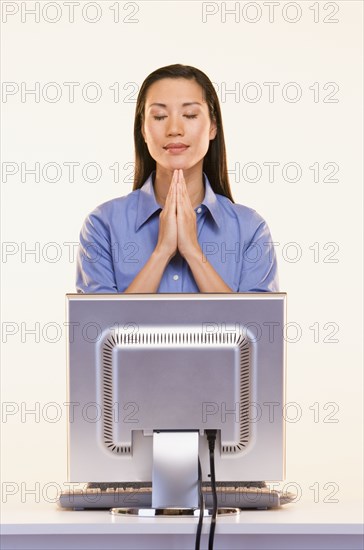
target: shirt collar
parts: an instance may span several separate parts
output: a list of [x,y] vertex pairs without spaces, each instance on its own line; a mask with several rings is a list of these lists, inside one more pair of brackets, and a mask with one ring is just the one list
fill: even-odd
[[217,198],[217,196],[213,190],[206,174],[203,172],[204,179],[205,183],[205,195],[203,200],[201,204],[205,205],[209,211],[218,228],[221,228],[223,224],[222,215],[222,208]]
[[[140,189],[137,211],[135,231],[138,231],[141,226],[157,211],[163,209],[156,200],[154,191],[153,182],[155,175],[155,171],[153,171],[147,179]],[[205,195],[201,204],[206,206],[215,222],[219,228],[222,226],[222,214],[221,207],[213,190],[205,172],[203,172],[205,187]]]

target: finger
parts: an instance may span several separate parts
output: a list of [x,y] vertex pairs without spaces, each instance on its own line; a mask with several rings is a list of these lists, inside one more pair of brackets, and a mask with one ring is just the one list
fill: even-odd
[[185,182],[183,174],[183,170],[181,169],[179,169],[178,173],[179,177],[179,181],[182,186],[186,185],[185,184]]
[[175,188],[176,178],[177,178],[176,169],[173,173],[172,178],[168,191],[165,202],[165,206],[167,206],[172,202],[174,201]]
[[179,170],[179,179],[181,191],[183,193],[187,190],[186,185],[186,183],[183,174],[183,170]]
[[183,171],[181,169],[180,171],[180,177],[181,189],[183,194],[187,193],[188,195],[185,179],[183,175]]
[[174,170],[171,181],[168,192],[168,195],[170,192],[171,196],[173,193],[173,189],[175,185],[177,178],[177,170]]
[[171,210],[173,213],[173,215],[176,215],[176,210],[177,208],[176,203],[176,199],[177,189],[176,191],[177,184],[178,172],[176,169],[173,174],[173,175],[170,187],[171,194],[170,199],[170,206]]
[[174,209],[174,212],[176,212],[177,204],[177,173],[175,173],[175,177],[172,184],[172,201]]
[[188,195],[186,182],[182,174],[180,179],[181,185],[181,191],[183,196],[186,197],[186,193]]
[[188,192],[186,183],[183,175],[183,171],[181,170],[182,175],[180,181],[181,181],[180,185],[181,189],[181,199],[184,203],[185,207],[193,209],[190,197]]
[[181,190],[180,173],[179,169],[178,172],[178,176],[176,184],[176,195],[177,203],[180,204],[181,204],[182,200]]

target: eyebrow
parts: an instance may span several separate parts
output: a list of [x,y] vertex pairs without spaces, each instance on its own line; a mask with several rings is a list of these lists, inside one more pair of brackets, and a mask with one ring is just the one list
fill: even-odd
[[[197,102],[186,102],[182,104],[182,107],[193,105],[200,105],[201,107],[201,103]],[[147,108],[151,108],[153,106],[157,106],[165,108],[167,107],[167,105],[162,103],[153,103]]]

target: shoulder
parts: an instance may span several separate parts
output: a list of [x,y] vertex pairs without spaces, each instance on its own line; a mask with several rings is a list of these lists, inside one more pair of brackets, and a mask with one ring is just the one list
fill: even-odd
[[236,220],[239,224],[243,225],[245,229],[249,227],[252,229],[257,228],[261,225],[266,225],[264,218],[254,209],[245,205],[237,203],[233,203],[228,197],[222,195],[216,194],[217,199],[224,217],[228,219]]
[[140,189],[133,191],[126,195],[109,200],[95,207],[87,216],[85,222],[96,220],[108,226],[114,219],[116,217],[120,218],[124,211],[132,209],[134,206],[137,207],[138,198]]

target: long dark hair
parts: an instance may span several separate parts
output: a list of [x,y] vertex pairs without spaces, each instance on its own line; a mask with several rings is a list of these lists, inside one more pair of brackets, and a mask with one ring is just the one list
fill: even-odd
[[202,87],[204,98],[208,105],[210,120],[216,122],[217,130],[215,138],[210,141],[209,148],[203,160],[203,170],[206,174],[215,193],[226,196],[233,202],[228,176],[225,145],[221,112],[217,94],[209,78],[200,70],[191,66],[179,64],[174,64],[156,69],[144,81],[139,91],[136,107],[134,125],[135,165],[133,191],[140,188],[153,170],[156,170],[156,161],[151,157],[141,131],[143,123],[147,90],[154,82],[164,78],[179,78],[194,79]]

